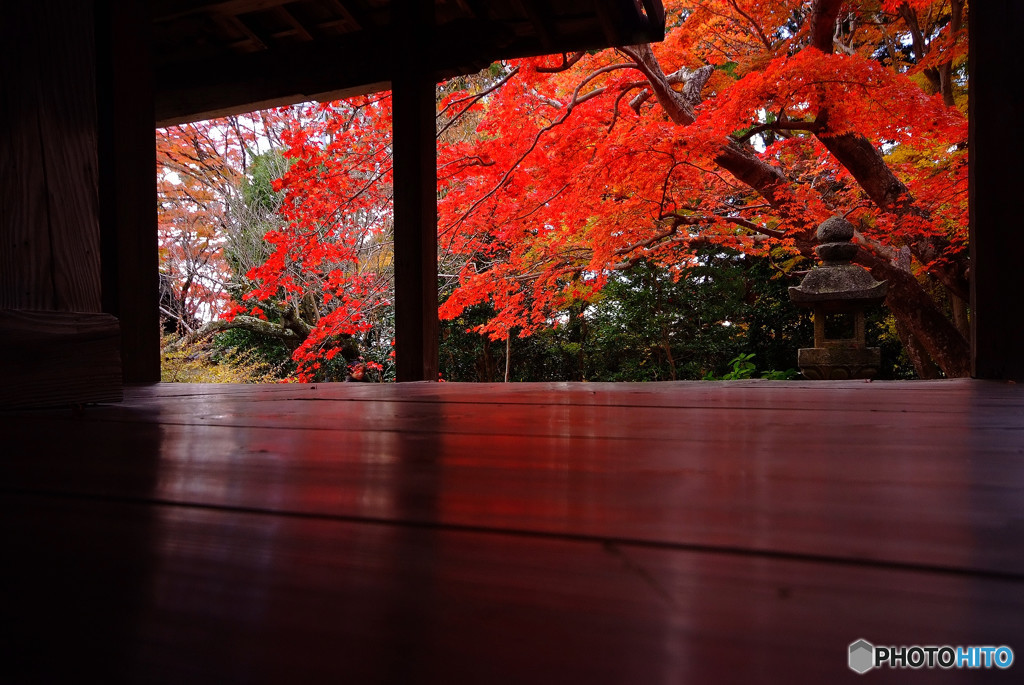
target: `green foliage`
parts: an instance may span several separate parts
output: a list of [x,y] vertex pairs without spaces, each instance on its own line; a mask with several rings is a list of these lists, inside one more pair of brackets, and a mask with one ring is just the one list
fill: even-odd
[[795,369],[790,368],[782,371],[776,370],[766,371],[761,374],[761,378],[767,380],[793,380],[800,377],[800,373]]
[[907,355],[897,332],[895,317],[886,309],[868,310],[866,317],[866,337],[868,346],[876,346],[881,348],[881,366],[877,379],[882,380],[899,380],[916,379],[917,375],[912,362]]
[[[799,374],[795,369],[797,349],[811,344],[813,329],[809,313],[793,306],[788,297],[788,282],[767,259],[747,257],[719,249],[700,256],[700,263],[674,277],[666,268],[640,261],[629,270],[611,275],[609,283],[591,303],[575,303],[556,324],[522,339],[512,332],[510,375],[511,381],[625,381],[742,378],[791,379]],[[440,359],[442,374],[446,380],[495,382],[504,379],[506,342],[466,331],[494,318],[490,305],[477,305],[451,321],[441,321]],[[758,374],[753,362],[755,356],[766,370]]]
[[282,377],[280,370],[269,364],[254,351],[249,349],[217,347],[206,343],[198,343],[190,345],[172,346],[173,339],[167,338],[162,351],[161,382],[202,383],[275,383]]
[[216,334],[212,341],[212,359],[216,361],[229,355],[234,351],[242,351],[251,358],[274,370],[275,376],[282,379],[295,373],[295,363],[291,358],[291,352],[280,339],[243,329],[231,329]]
[[[756,355],[752,353],[742,353],[729,361],[731,370],[719,377],[708,373],[702,380],[746,380],[756,377],[756,366],[753,360]],[[766,380],[790,380],[798,378],[800,374],[796,369],[789,368],[785,370],[771,370],[760,373],[760,378]]]
[[275,148],[267,152],[253,156],[249,165],[247,174],[241,183],[242,198],[248,208],[268,214],[275,214],[281,203],[284,194],[273,190],[273,181],[281,175],[288,165],[282,153]]
[[753,377],[756,367],[752,360],[756,356],[752,353],[742,353],[729,362],[732,368],[732,370],[723,376],[722,380],[743,380]]

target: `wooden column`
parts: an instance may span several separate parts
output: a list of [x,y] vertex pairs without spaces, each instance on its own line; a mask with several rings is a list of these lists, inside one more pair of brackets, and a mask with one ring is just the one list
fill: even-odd
[[1024,5],[1017,0],[988,0],[971,4],[969,20],[970,34],[970,208],[971,298],[973,375],[978,378],[1024,380],[1024,321],[1019,304],[1024,288],[1024,246],[1020,240],[1024,223],[1017,198],[1024,180],[1024,141],[1017,133],[1024,110],[1021,89],[1015,85],[1019,79],[1019,48],[1009,37],[1012,27],[1024,25]]
[[396,45],[405,46],[411,57],[392,78],[393,104],[394,218],[396,349],[397,381],[438,380],[437,251],[435,83],[430,63],[433,3],[403,3],[396,18],[397,36]]
[[121,399],[121,382],[117,320],[102,310],[98,183],[96,68],[96,38],[94,34],[94,3],[88,0],[40,0],[4,5],[4,22],[11,27],[0,46],[0,197],[0,407],[82,403]]
[[97,72],[99,127],[99,185],[102,258],[103,311],[116,315],[121,323],[122,362],[125,382],[156,382],[160,377],[159,336],[159,301],[154,93],[149,38],[151,28],[150,3],[143,0],[97,0]]

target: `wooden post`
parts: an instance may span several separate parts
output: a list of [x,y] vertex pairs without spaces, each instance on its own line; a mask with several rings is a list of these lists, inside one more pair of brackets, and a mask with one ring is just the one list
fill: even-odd
[[406,45],[410,57],[393,76],[394,244],[397,381],[438,380],[437,253],[435,82],[431,65],[432,3],[402,3],[395,20],[398,39],[395,45]]
[[0,162],[0,407],[43,406],[120,400],[122,392],[118,320],[103,311],[98,184],[97,50],[94,32],[95,4],[90,0],[40,0],[29,3],[9,3],[4,6],[4,21],[14,28],[0,45]]
[[31,3],[12,3],[4,6],[5,25],[16,28],[2,41],[0,71],[0,161],[0,309],[78,312],[100,312],[101,298],[97,189],[96,96],[94,81],[95,52],[92,31],[92,3],[67,0],[42,0]]
[[97,11],[97,78],[99,122],[99,185],[103,288],[103,310],[118,317],[121,323],[122,366],[125,382],[154,382],[160,380],[158,255],[154,100],[149,37],[151,27],[149,3],[142,0],[99,0]]
[[1024,24],[1024,5],[1017,0],[989,0],[971,4],[969,25],[970,37],[969,125],[971,300],[971,340],[973,375],[978,378],[1024,380],[1024,320],[1018,304],[1024,289],[1023,249],[1020,244],[1021,211],[1014,199],[1019,195],[1024,165],[1024,141],[1013,133],[1018,127],[1024,107],[1021,89],[1006,86],[1016,82],[1019,70],[1015,42],[1008,39],[1007,27]]

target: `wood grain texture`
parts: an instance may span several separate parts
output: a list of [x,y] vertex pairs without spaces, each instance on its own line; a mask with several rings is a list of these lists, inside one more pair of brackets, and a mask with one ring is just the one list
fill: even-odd
[[4,97],[0,98],[0,309],[21,308],[50,308],[54,304],[47,186],[41,152],[44,144],[38,118],[39,96],[38,80],[25,67],[35,59],[37,49],[29,37],[43,31],[44,19],[29,3],[16,3],[5,9],[8,21],[24,28],[0,43],[0,81],[3,85]]
[[[651,683],[860,682],[846,667],[846,646],[860,637],[879,644],[1024,644],[1024,393],[1014,385],[963,380],[920,383],[860,382],[462,385],[458,384],[235,386],[156,385],[130,388],[121,406],[0,412],[0,539],[5,587],[19,588],[5,608],[12,657],[0,662],[0,680],[59,680],[83,668],[116,681],[197,682]],[[883,682],[1011,682],[1015,673],[876,671],[868,677]],[[46,659],[56,647],[67,659]]]
[[[995,544],[1003,534],[1024,541],[1024,520],[1017,511],[1024,498],[1024,395],[1013,386],[951,381],[918,385],[850,382],[834,384],[716,383],[612,384],[527,384],[481,388],[473,384],[334,385],[254,387],[161,385],[131,391],[126,405],[90,408],[88,418],[21,415],[8,423],[14,457],[1,467],[8,484],[53,491],[331,516],[614,539],[961,570],[1024,576],[1024,546]],[[82,446],[72,458],[35,459],[33,422],[46,425],[59,420]],[[137,461],[134,445],[155,427],[164,435],[156,487],[145,475],[153,464]]]
[[[847,566],[824,568],[814,563],[604,543],[401,527],[190,508],[9,496],[0,501],[0,538],[8,558],[3,574],[20,590],[5,606],[4,619],[14,628],[0,675],[55,681],[85,670],[106,681],[188,683],[481,683],[813,683],[861,682],[846,666],[846,645],[863,636],[882,644],[1004,644],[1024,632],[1024,596],[1017,583],[920,572]],[[927,672],[928,682],[978,682],[978,673]],[[871,672],[872,682],[908,682],[906,671]],[[1011,682],[1012,673],[986,673],[984,682]]]
[[13,22],[20,28],[6,37],[3,62],[5,93],[2,115],[5,159],[2,186],[3,221],[0,233],[4,246],[0,258],[0,308],[45,309],[100,312],[99,235],[98,222],[95,75],[92,2],[50,1],[15,4]]
[[0,310],[0,408],[63,406],[100,402],[116,402],[123,398],[119,349],[120,331],[117,319],[107,314],[17,310],[13,311]]

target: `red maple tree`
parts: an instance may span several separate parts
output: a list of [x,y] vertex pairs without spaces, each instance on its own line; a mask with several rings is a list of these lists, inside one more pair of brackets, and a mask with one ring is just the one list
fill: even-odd
[[[889,283],[888,307],[920,376],[967,376],[967,249],[966,0],[672,0],[666,3],[669,29],[664,43],[528,59],[497,65],[462,91],[448,83],[438,104],[439,245],[444,258],[457,263],[458,286],[440,309],[450,319],[477,303],[490,302],[496,313],[479,331],[498,339],[552,325],[572,304],[596,295],[610,274],[644,259],[680,272],[695,263],[699,249],[718,245],[770,258],[784,271],[799,257],[811,257],[817,223],[838,213],[857,225],[858,261]],[[336,338],[365,331],[372,311],[387,307],[390,297],[390,96],[382,94],[309,107],[283,137],[292,164],[275,187],[284,193],[280,225],[266,235],[271,256],[247,273],[254,286],[227,316],[239,325],[254,323],[272,306],[306,380],[338,349]]]
[[554,315],[602,288],[608,273],[645,259],[678,270],[693,264],[695,249],[712,243],[783,261],[795,255],[812,256],[814,227],[829,215],[844,214],[858,227],[859,261],[889,283],[888,305],[920,376],[969,374],[969,349],[966,336],[967,262],[967,128],[965,108],[966,3],[956,0],[916,1],[682,0],[668,3],[669,29],[664,43],[525,60],[508,64],[508,80],[486,101],[477,141],[440,149],[443,187],[439,228],[441,242],[467,257],[459,287],[441,307],[442,316],[455,317],[473,303],[491,302],[498,314],[480,330],[498,338],[551,325]]

